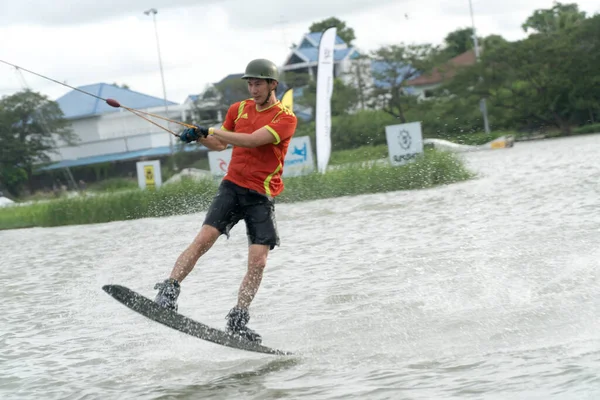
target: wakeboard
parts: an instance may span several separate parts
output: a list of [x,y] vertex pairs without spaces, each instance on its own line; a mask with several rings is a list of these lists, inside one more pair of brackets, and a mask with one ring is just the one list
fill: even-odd
[[105,285],[101,288],[111,296],[129,308],[150,319],[187,334],[210,342],[242,350],[277,355],[292,355],[292,353],[267,347],[257,343],[249,341],[239,337],[211,327],[196,321],[176,312],[160,306],[153,301],[134,291],[121,285]]

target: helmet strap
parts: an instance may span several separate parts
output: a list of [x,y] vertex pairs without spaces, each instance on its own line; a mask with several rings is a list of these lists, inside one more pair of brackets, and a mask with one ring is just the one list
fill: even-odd
[[[268,94],[266,97],[265,101],[261,104],[259,105],[262,107],[266,105],[270,100],[271,96],[274,91],[274,89],[270,89]],[[274,81],[269,79],[267,80],[266,81],[267,85],[269,85]]]

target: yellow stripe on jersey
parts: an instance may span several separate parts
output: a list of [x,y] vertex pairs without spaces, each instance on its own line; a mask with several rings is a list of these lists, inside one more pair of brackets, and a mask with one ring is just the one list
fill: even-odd
[[243,113],[245,105],[246,105],[246,100],[242,100],[244,101],[241,101],[239,106],[238,111],[237,117],[234,122],[235,124],[240,119]]
[[273,144],[277,145],[278,144],[281,142],[280,136],[279,135],[273,128],[268,125],[265,126],[265,127],[268,131],[272,133],[272,134],[275,138],[276,141]]
[[280,162],[275,171],[268,175],[264,182],[264,185],[265,193],[267,196],[271,196],[270,185],[270,183],[272,179],[272,177],[280,171],[282,167],[282,166]]

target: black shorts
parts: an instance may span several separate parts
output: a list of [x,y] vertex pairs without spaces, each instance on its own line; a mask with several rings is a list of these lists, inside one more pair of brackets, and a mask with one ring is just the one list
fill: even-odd
[[245,222],[249,244],[269,245],[271,250],[280,244],[276,225],[274,203],[273,199],[255,191],[237,185],[227,180],[223,180],[208,210],[204,223],[213,227],[229,237],[229,231],[243,218]]

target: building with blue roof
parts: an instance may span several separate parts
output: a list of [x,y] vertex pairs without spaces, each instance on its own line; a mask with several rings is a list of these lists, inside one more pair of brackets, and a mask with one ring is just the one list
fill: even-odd
[[[53,163],[43,168],[45,171],[111,162],[135,161],[150,157],[159,158],[168,156],[177,149],[173,135],[148,121],[123,108],[114,108],[101,99],[79,92],[82,91],[104,99],[115,99],[123,106],[179,121],[186,120],[189,104],[181,104],[107,83],[97,83],[79,87],[75,90],[69,92],[56,100],[65,117],[78,137],[78,142],[74,147],[59,142],[58,153],[51,155]],[[152,121],[177,133],[183,129],[180,125],[157,118],[146,116]],[[194,150],[201,149],[206,150],[203,146],[195,146]]]
[[[157,107],[163,107],[165,103],[164,99],[159,98],[110,84],[102,83],[79,86],[78,89],[102,98],[107,98],[116,99],[124,105],[131,108],[142,109]],[[71,120],[81,118],[97,116],[112,112],[117,112],[120,110],[109,105],[105,102],[97,98],[82,93],[78,91],[72,91],[55,100],[63,112],[65,118]],[[178,105],[175,102],[167,101],[167,105],[172,106]]]
[[[322,36],[322,32],[306,33],[301,40],[299,45],[292,50],[281,68],[284,74],[287,72],[302,73],[308,73],[312,80],[316,78],[318,63],[319,44]],[[334,50],[334,77],[343,76],[349,69],[351,60],[357,59],[361,55],[356,48],[349,46],[336,34]]]

